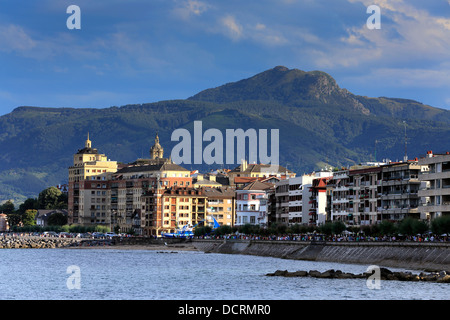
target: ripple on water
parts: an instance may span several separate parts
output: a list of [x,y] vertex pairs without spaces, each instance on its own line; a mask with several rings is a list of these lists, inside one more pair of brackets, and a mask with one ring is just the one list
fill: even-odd
[[[322,272],[329,269],[341,270],[345,272],[360,273],[366,271],[368,266],[358,265],[304,261],[240,255],[206,254],[199,252],[181,251],[176,254],[159,254],[154,251],[140,250],[92,249],[38,249],[14,250],[2,249],[0,253],[0,299],[81,299],[86,300],[119,299],[194,300],[198,299],[211,300],[227,299],[232,300],[311,300],[380,299],[384,300],[401,299],[447,299],[448,284],[417,282],[383,281],[380,290],[369,290],[364,279],[331,279],[268,277],[264,275],[279,270],[317,270]],[[81,290],[69,290],[66,285],[69,275],[65,272],[70,265],[79,266],[81,271]]]

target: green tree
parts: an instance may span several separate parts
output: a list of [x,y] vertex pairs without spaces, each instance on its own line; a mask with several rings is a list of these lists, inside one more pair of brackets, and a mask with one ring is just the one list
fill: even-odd
[[429,226],[428,225],[425,221],[419,220],[415,220],[413,224],[413,230],[414,234],[424,234],[429,230]]
[[6,214],[10,214],[14,213],[15,209],[14,203],[10,200],[9,200],[0,206],[0,212],[2,212]]
[[333,226],[332,228],[333,223],[331,222],[326,222],[320,226],[319,229],[320,233],[322,233],[329,236],[330,235],[331,235],[333,231]]
[[431,231],[435,234],[439,235],[446,234],[450,234],[450,216],[443,216],[435,218],[431,222]]
[[394,223],[391,222],[386,220],[383,220],[379,225],[380,233],[383,235],[389,235],[393,234],[397,232],[397,229]]
[[26,210],[31,209],[39,209],[38,204],[38,199],[36,198],[28,198],[23,203],[19,205],[18,213],[23,214],[24,214]]
[[65,215],[61,212],[55,212],[49,217],[47,221],[48,225],[62,226],[66,224],[67,224],[68,220],[67,216]]
[[35,219],[37,212],[38,211],[33,209],[30,209],[26,210],[22,217],[22,221],[24,226],[32,226],[36,225],[36,221]]
[[403,219],[400,223],[398,227],[400,233],[405,235],[409,235],[422,234],[428,231],[428,225],[424,222],[417,219],[411,218],[413,217],[410,217]]
[[337,221],[332,224],[332,230],[334,234],[341,234],[344,230],[345,232],[346,228],[345,224],[341,221]]
[[38,201],[38,205],[39,209],[62,209],[67,208],[67,196],[63,195],[61,191],[55,187],[54,188],[53,186],[46,189],[45,189],[39,193]]
[[8,214],[8,221],[10,228],[17,226],[22,222],[22,215],[14,213],[12,214]]
[[227,225],[222,225],[224,226],[221,226],[215,229],[214,232],[215,235],[223,235],[230,234],[231,232],[231,227]]

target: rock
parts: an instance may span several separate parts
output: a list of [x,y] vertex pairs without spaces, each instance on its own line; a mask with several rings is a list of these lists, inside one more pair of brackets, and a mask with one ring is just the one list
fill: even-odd
[[276,271],[275,271],[274,275],[277,276],[284,276],[289,272],[286,270],[278,270]]
[[342,273],[337,273],[337,278],[342,279],[350,279],[355,278],[355,275],[351,273],[346,273],[340,272]]
[[309,272],[309,276],[314,277],[320,277],[321,275],[322,274],[318,271],[316,270],[312,270],[310,271]]
[[450,275],[446,274],[445,275],[437,277],[437,278],[436,282],[439,283],[450,283]]
[[304,277],[308,276],[308,272],[307,271],[303,271],[299,270],[300,271],[293,272],[293,276],[298,277]]

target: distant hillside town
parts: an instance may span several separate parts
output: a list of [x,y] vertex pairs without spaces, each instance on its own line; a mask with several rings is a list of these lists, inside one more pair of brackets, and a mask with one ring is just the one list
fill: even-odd
[[342,221],[348,226],[358,226],[378,224],[385,220],[396,222],[409,217],[430,221],[438,217],[450,214],[450,153],[436,154],[429,150],[424,157],[394,162],[366,163],[345,168],[335,168],[299,175],[281,166],[274,166],[277,170],[269,171],[270,165],[248,163],[244,160],[234,169],[219,169],[205,173],[189,170],[164,157],[164,150],[156,134],[154,145],[150,149],[150,157],[125,164],[110,160],[93,147],[88,135],[84,148],[73,155],[73,165],[69,167],[68,202],[68,223],[85,226],[102,225],[123,232],[132,232],[138,235],[159,236],[163,233],[175,231],[185,226],[213,225],[214,219],[219,225],[238,226],[248,224],[266,227],[273,223],[291,225],[295,224],[320,226],[326,222]]

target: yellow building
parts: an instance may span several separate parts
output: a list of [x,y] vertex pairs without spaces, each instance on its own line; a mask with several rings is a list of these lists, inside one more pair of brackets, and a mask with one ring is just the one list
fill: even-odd
[[242,160],[241,165],[230,171],[228,174],[230,185],[235,186],[235,177],[247,177],[258,178],[279,177],[283,179],[286,178],[294,178],[297,174],[280,165],[260,164],[248,164],[246,160]]
[[206,206],[207,215],[206,219],[206,223],[213,226],[214,222],[212,216],[221,226],[223,225],[234,226],[236,218],[236,197],[235,190],[229,187],[225,187],[213,188],[208,187],[203,189],[203,193],[206,197],[207,201]]
[[88,136],[84,148],[79,150],[73,157],[73,165],[69,167],[69,186],[68,209],[68,224],[93,225],[101,224],[110,226],[110,202],[109,181],[113,173],[117,172],[117,162],[108,160],[106,155],[99,153],[97,149],[93,148]]

